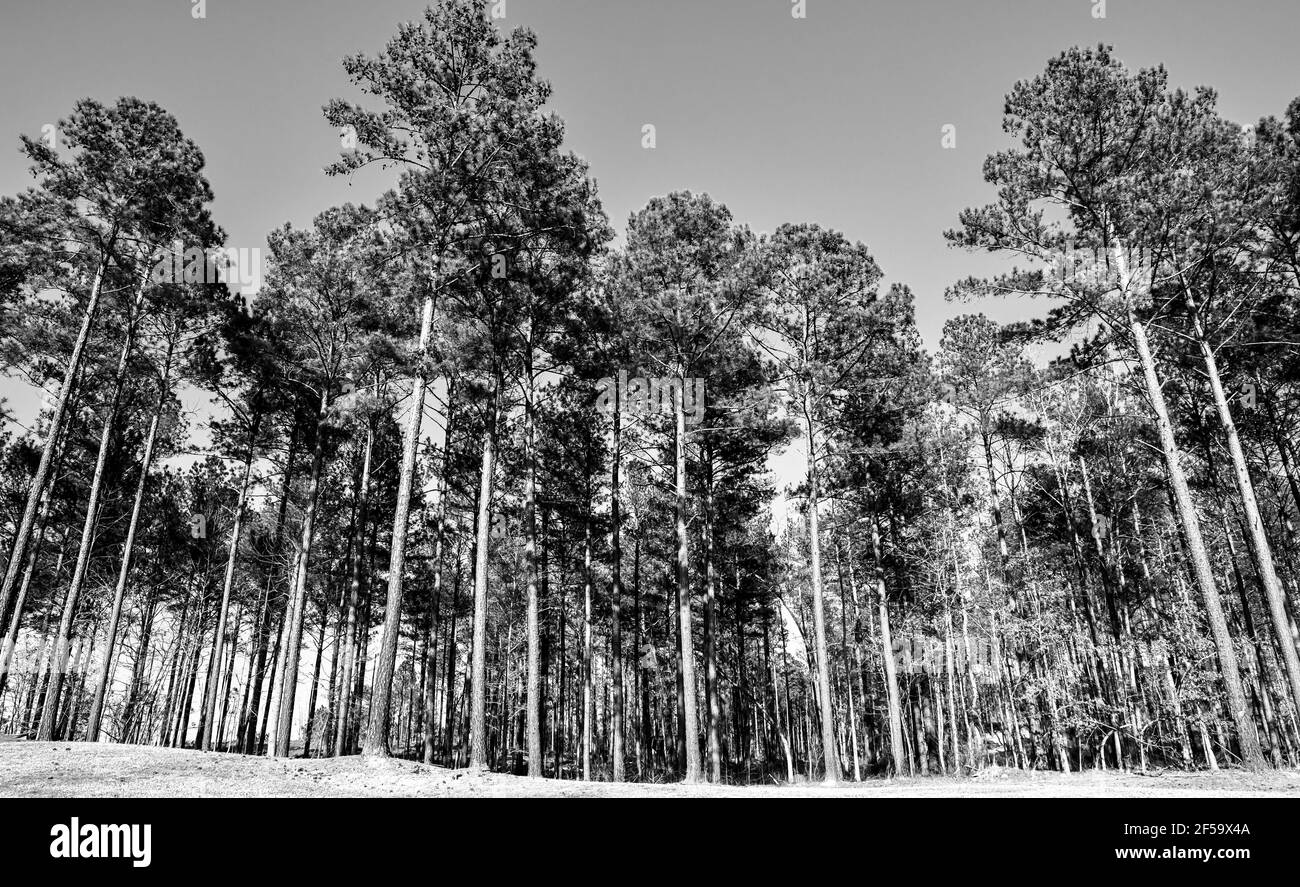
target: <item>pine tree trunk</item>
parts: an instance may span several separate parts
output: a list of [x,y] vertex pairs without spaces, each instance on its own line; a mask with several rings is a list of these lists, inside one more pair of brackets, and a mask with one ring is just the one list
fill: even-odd
[[480,480],[475,557],[471,668],[470,679],[471,694],[470,705],[470,767],[487,769],[488,755],[486,721],[486,634],[488,579],[495,463],[495,449],[501,379],[496,379],[488,419],[489,425],[484,435]]
[[[643,663],[648,658],[643,651],[643,640],[645,646],[653,648],[648,641],[643,607],[641,603],[640,582],[641,539],[639,528],[634,543],[633,584],[636,613],[634,617],[636,628],[636,652],[640,694],[640,740],[647,769],[653,768],[653,728],[651,672]],[[644,770],[640,775],[644,776]]]
[[591,767],[593,754],[594,718],[593,641],[592,608],[593,585],[592,540],[591,525],[592,517],[589,497],[587,512],[584,522],[584,596],[582,670],[583,682],[582,705],[582,771],[584,782],[592,779]]
[[[366,755],[385,757],[389,755],[388,739],[392,688],[400,631],[408,524],[427,383],[425,372],[422,364],[413,378],[410,410],[403,440],[403,452],[393,526],[387,591],[382,638],[372,686],[370,721],[363,751]],[[425,298],[419,345],[419,358],[422,362],[427,353],[432,330],[434,307],[433,296]]]
[[1137,316],[1132,300],[1136,282],[1131,272],[1125,245],[1115,237],[1111,250],[1116,264],[1119,287],[1134,348],[1142,368],[1147,396],[1153,412],[1172,496],[1183,532],[1194,576],[1203,598],[1224,681],[1227,705],[1237,731],[1241,747],[1243,764],[1249,769],[1260,769],[1266,764],[1248,710],[1234,647],[1185,474],[1163,391],[1145,327]]
[[[142,274],[138,287],[126,335],[120,353],[113,384],[113,392],[104,420],[82,531],[78,557],[55,640],[53,661],[57,665],[51,673],[40,724],[37,733],[37,740],[46,741],[53,739],[65,675],[67,648],[80,595],[89,566],[97,525],[106,464],[119,411],[135,334],[135,314],[141,304],[146,280]],[[16,562],[22,559],[16,545],[14,555]],[[53,447],[46,446],[46,451],[52,456]]]
[[192,713],[193,699],[197,681],[198,663],[200,656],[203,636],[206,629],[206,614],[201,612],[196,625],[182,685],[181,697],[177,712],[177,719],[172,743],[172,747],[185,748]]
[[146,442],[126,537],[124,544],[111,613],[107,628],[104,656],[96,683],[87,729],[86,741],[97,742],[99,735],[101,718],[110,676],[109,668],[114,652],[123,603],[129,580],[136,536],[149,474],[152,463],[160,420],[170,392],[169,373],[174,342],[169,341],[162,375],[159,381],[159,395],[146,437]]
[[356,524],[354,528],[354,542],[350,566],[350,577],[343,642],[345,646],[335,722],[335,735],[333,739],[333,754],[337,757],[344,756],[351,712],[351,692],[355,661],[358,612],[364,575],[364,551],[368,519],[369,489],[374,440],[374,422],[368,421],[360,474],[354,494],[356,502]]
[[[834,547],[837,575],[840,592],[841,639],[840,650],[845,670],[845,690],[849,720],[848,726],[850,734],[853,757],[853,778],[855,782],[861,782],[861,752],[859,746],[856,695],[855,659],[850,658],[849,646],[848,616],[847,611],[849,596],[844,577],[843,566],[838,543]],[[854,646],[856,651],[856,640]]]
[[329,597],[327,594],[321,609],[320,639],[317,645],[317,649],[308,699],[307,716],[304,732],[304,738],[303,757],[310,757],[311,745],[316,719],[315,714],[325,642],[325,637],[328,626],[328,605]]
[[[158,746],[166,746],[174,703],[174,692],[178,675],[183,664],[182,660],[187,647],[185,636],[188,623],[190,602],[187,596],[182,606],[180,615],[176,618],[177,632],[170,649],[166,655],[168,676],[159,735],[157,742]],[[150,725],[145,722],[146,736],[151,732]]]
[[893,774],[900,777],[903,773],[903,739],[901,710],[895,661],[890,628],[878,519],[872,514],[872,535],[873,557],[876,579],[882,655],[886,688],[888,722],[890,734],[890,753]]
[[[31,550],[18,591],[0,654],[0,696],[4,692],[16,649],[17,636],[20,630],[29,590],[39,558],[48,523],[51,501],[50,488],[47,488],[43,496],[36,533],[36,541]],[[64,541],[66,541],[67,529],[64,529]],[[62,542],[59,561],[62,562]],[[57,567],[54,579],[57,583]],[[56,464],[62,457],[56,457]],[[36,661],[40,660],[39,654]]]
[[14,538],[0,593],[0,614],[8,613],[15,591],[16,585],[36,519],[39,504],[50,478],[53,459],[81,367],[86,345],[100,305],[103,280],[108,260],[106,256],[100,260],[95,272],[89,298],[83,314],[82,323],[63,377],[59,395],[49,422],[49,436],[42,449],[40,461],[28,491],[23,513]]
[[353,641],[355,678],[352,683],[352,703],[348,716],[349,728],[344,742],[350,754],[352,749],[360,749],[361,724],[368,720],[368,710],[366,718],[362,718],[362,704],[364,697],[369,647],[371,638],[370,630],[374,600],[369,585],[368,577],[373,573],[375,552],[377,548],[379,527],[378,522],[372,521],[370,525],[370,534],[366,550],[366,565],[362,589],[362,603],[355,637]]
[[1266,605],[1280,648],[1293,703],[1300,711],[1300,656],[1292,639],[1285,608],[1285,593],[1276,571],[1272,550],[1261,516],[1255,492],[1237,430],[1223,386],[1214,351],[1206,336],[1199,310],[1190,291],[1185,289],[1187,303],[1192,314],[1193,328],[1204,362],[1218,417],[1226,438],[1228,451],[1231,457],[1239,497],[1244,511],[1246,527],[1252,544],[1248,547],[1263,590]]
[[720,708],[718,696],[717,655],[717,634],[716,581],[714,559],[713,518],[713,477],[712,454],[706,441],[704,460],[704,508],[703,535],[705,582],[704,631],[705,695],[706,709],[706,728],[709,781],[717,783],[722,780],[720,739],[719,732]]
[[[1278,451],[1291,495],[1293,508],[1300,512],[1300,479],[1297,475],[1287,438],[1287,433],[1277,415],[1273,399],[1265,389],[1262,378],[1257,370],[1255,375],[1257,396],[1263,403],[1266,409],[1274,445]],[[1286,510],[1284,505],[1282,511]]]
[[455,572],[453,590],[452,612],[447,645],[447,664],[445,669],[446,679],[444,694],[444,713],[445,725],[444,756],[451,765],[454,741],[455,689],[457,650],[457,627],[460,602],[461,580],[460,546],[458,542],[455,558]]
[[205,728],[197,739],[201,751],[210,751],[219,679],[218,670],[221,666],[230,600],[234,583],[244,516],[251,481],[257,438],[261,421],[261,415],[255,412],[251,419],[247,454],[240,488],[236,502],[223,582],[223,592],[219,610],[214,646],[205,683],[204,718]]
[[[697,783],[701,781],[701,769],[696,692],[696,684],[689,582],[689,549],[687,517],[686,427],[682,383],[674,386],[675,432],[675,511],[677,550],[676,571],[680,641],[679,646],[681,686],[679,707],[682,713],[681,731],[684,735],[685,783]],[[684,374],[678,373],[678,378],[682,380]]]
[[532,370],[528,371],[529,389],[524,407],[525,505],[524,523],[527,600],[526,626],[527,640],[526,697],[526,741],[528,776],[536,778],[543,777],[543,757],[541,731],[542,707],[539,605],[537,549],[536,502],[536,461]]
[[298,678],[298,670],[306,608],[310,564],[320,492],[320,484],[324,461],[325,411],[328,404],[328,392],[323,392],[318,408],[312,464],[291,601],[291,616],[284,642],[284,665],[281,677],[281,691],[276,728],[275,757],[286,757],[290,755],[292,725]]
[[[239,728],[239,748],[246,754],[256,754],[260,745],[257,727],[264,681],[266,677],[268,652],[271,644],[270,636],[278,604],[273,596],[278,570],[278,556],[282,546],[285,522],[298,446],[298,428],[296,422],[290,433],[285,466],[283,487],[276,519],[271,550],[273,559],[268,571],[264,594],[265,599],[260,621],[256,627],[257,649],[254,655],[250,673],[251,697],[246,718]],[[273,663],[278,653],[278,637],[277,633],[277,651],[271,654]],[[269,687],[266,692],[268,707],[271,694]]]
[[950,739],[951,746],[950,751],[954,774],[961,775],[962,766],[956,707],[957,686],[954,665],[954,655],[955,647],[951,609],[945,596],[944,605],[944,624],[945,666],[947,689],[947,702]]
[[621,445],[621,404],[618,404],[613,415],[611,471],[611,644],[613,704],[612,709],[612,735],[613,781],[622,782],[625,776],[624,724],[624,700],[621,614],[623,591],[621,567],[621,512],[620,489]]
[[[237,608],[232,627],[230,648],[226,668],[225,676],[221,686],[224,688],[221,694],[222,703],[216,736],[219,748],[225,742],[226,726],[231,690],[233,686],[233,680],[235,663],[238,656],[238,644],[243,612],[243,604]],[[230,747],[227,742],[224,747],[228,749]]]
[[434,585],[431,618],[432,647],[428,659],[429,681],[426,689],[423,760],[427,764],[434,764],[437,741],[436,732],[436,703],[437,647],[445,556],[447,501],[451,463],[450,456],[455,426],[455,402],[454,381],[449,379],[447,385],[447,411],[444,430],[443,451],[437,486],[437,504],[434,557],[435,561]]
[[[1211,631],[1219,657],[1228,708],[1237,731],[1244,765],[1249,769],[1260,769],[1266,764],[1248,710],[1235,651],[1186,478],[1163,392],[1144,327],[1130,307],[1128,321],[1143,372],[1148,397],[1152,407],[1170,484],[1190,556],[1192,569],[1203,598]],[[1120,269],[1122,285],[1127,292],[1129,282],[1126,258],[1117,246],[1115,253]]]
[[776,663],[772,663],[772,690],[776,713],[776,723],[779,737],[786,762],[787,782],[793,784],[795,771],[794,756],[791,741],[792,721],[788,668],[788,652],[787,635],[784,618],[781,618],[781,660],[784,679],[784,705],[781,704],[781,684],[778,680]]
[[809,534],[815,652],[816,656],[816,685],[819,704],[826,784],[834,784],[840,781],[842,774],[836,746],[829,672],[829,663],[821,564],[819,521],[820,490],[818,477],[816,443],[816,429],[812,416],[810,393],[805,393],[803,403],[807,437],[807,475],[809,486]]

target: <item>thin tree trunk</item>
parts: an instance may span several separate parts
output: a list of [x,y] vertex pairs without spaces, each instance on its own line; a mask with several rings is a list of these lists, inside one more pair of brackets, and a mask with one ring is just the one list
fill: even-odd
[[[298,428],[296,421],[291,431],[286,458],[283,488],[276,518],[271,551],[272,561],[269,566],[264,595],[265,599],[261,620],[256,627],[257,649],[252,658],[250,679],[251,697],[245,722],[239,728],[241,750],[246,754],[256,754],[260,745],[258,727],[258,716],[263,689],[271,630],[278,605],[273,596],[278,570],[278,558],[282,546],[287,508],[292,486],[292,479],[298,444]],[[266,692],[269,716],[269,702],[272,694],[269,687]],[[278,636],[277,632],[277,650],[271,654],[273,663],[278,654]]]
[[85,348],[99,308],[103,281],[108,261],[106,253],[97,265],[81,326],[62,380],[59,396],[49,422],[49,436],[45,443],[37,469],[29,488],[23,513],[14,538],[0,593],[0,614],[8,613],[15,591],[16,585],[36,519],[39,504],[50,477],[53,460],[83,359]]
[[878,521],[873,513],[872,520],[872,535],[873,557],[876,580],[882,654],[886,687],[887,711],[890,736],[890,750],[893,775],[900,776],[903,772],[903,739],[901,709],[887,603],[887,597]]
[[170,392],[169,374],[174,342],[169,341],[163,372],[159,381],[159,397],[150,423],[126,537],[124,544],[111,614],[109,618],[103,662],[97,679],[87,727],[87,741],[94,742],[98,740],[102,713],[110,677],[109,669],[115,648],[122,607],[130,575],[134,545],[149,474],[152,463],[160,420]]
[[525,480],[525,511],[524,518],[527,601],[526,625],[527,641],[526,698],[526,742],[528,775],[535,778],[543,776],[543,756],[541,732],[542,706],[540,675],[540,632],[538,586],[536,507],[536,461],[532,373],[531,366],[528,370],[529,388],[524,414]]
[[447,647],[446,685],[444,692],[445,729],[444,756],[451,763],[454,746],[455,690],[457,647],[457,628],[462,576],[460,545],[458,541],[455,556],[455,573],[454,577],[452,611]]
[[680,665],[682,725],[686,771],[683,781],[697,784],[701,779],[701,772],[696,693],[696,684],[689,582],[689,545],[687,527],[686,427],[683,398],[684,374],[678,373],[681,383],[673,387],[675,418],[675,514],[677,545],[676,570],[680,643]]
[[239,636],[243,613],[242,603],[236,610],[231,636],[230,648],[225,675],[222,685],[223,689],[221,695],[222,704],[217,733],[217,741],[219,749],[224,744],[229,747],[225,740],[227,718],[230,698],[233,682],[235,662],[238,656]]
[[[53,661],[59,665],[51,673],[40,724],[37,733],[37,740],[46,741],[53,739],[63,682],[67,647],[77,606],[88,569],[96,532],[106,464],[119,411],[131,353],[134,347],[136,314],[142,301],[147,277],[142,274],[138,286],[116,370],[112,396],[105,415],[83,526],[78,557],[56,636]],[[15,560],[22,560],[15,545]],[[53,448],[47,446],[46,450],[52,456]]]
[[328,404],[328,391],[323,391],[318,409],[312,464],[308,486],[306,508],[303,520],[300,546],[291,601],[291,617],[285,639],[284,666],[281,677],[281,692],[276,728],[275,757],[286,757],[290,754],[291,732],[296,694],[303,628],[306,618],[306,605],[311,553],[314,539],[322,470],[324,461],[325,411]]
[[205,683],[204,720],[205,728],[197,740],[202,751],[211,751],[213,726],[217,698],[218,670],[221,664],[230,600],[233,589],[244,515],[251,481],[257,438],[261,422],[261,414],[255,412],[250,421],[248,448],[240,489],[236,502],[223,582],[223,592],[219,610],[214,646]]
[[712,454],[706,441],[704,458],[704,507],[703,536],[705,580],[704,637],[706,739],[709,782],[720,782],[722,778],[719,728],[720,706],[718,697],[716,581],[714,559],[713,516],[713,477]]
[[584,594],[582,672],[583,679],[582,698],[582,770],[584,782],[592,779],[591,769],[593,736],[594,705],[592,599],[593,591],[591,515],[589,498],[587,514],[584,523]]
[[1236,654],[1188,485],[1163,393],[1143,325],[1130,310],[1130,327],[1143,368],[1148,396],[1152,405],[1168,475],[1191,561],[1192,570],[1203,598],[1224,681],[1227,706],[1237,731],[1241,748],[1243,765],[1250,769],[1260,769],[1266,764],[1251,720],[1240,675]]
[[[853,758],[853,779],[857,782],[861,782],[861,754],[859,746],[857,719],[855,668],[855,660],[850,658],[848,645],[849,639],[847,612],[849,596],[845,585],[843,567],[838,544],[834,548],[840,592],[841,640],[841,656],[844,662],[845,676],[845,689],[849,719],[849,727]],[[856,652],[856,640],[854,646]]]
[[494,485],[496,428],[499,408],[500,382],[499,377],[494,386],[488,419],[489,425],[484,434],[480,480],[475,558],[470,687],[470,767],[486,769],[488,765],[488,755],[486,721],[486,636],[489,551],[492,517],[492,501]]
[[612,739],[613,781],[622,782],[625,776],[624,723],[624,702],[621,613],[623,592],[621,565],[621,511],[620,488],[621,448],[621,404],[617,404],[613,417],[611,464],[611,645],[613,698],[612,715],[613,734]]
[[318,643],[308,700],[307,716],[304,732],[304,740],[303,757],[310,757],[311,745],[316,720],[315,713],[326,634],[329,622],[328,615],[328,605],[329,597],[327,594],[321,609],[321,615],[320,638]]
[[403,452],[392,535],[387,595],[381,645],[372,685],[370,722],[363,753],[373,756],[388,756],[390,752],[388,745],[392,685],[399,639],[408,525],[427,382],[422,362],[428,352],[434,313],[434,299],[431,295],[425,298],[419,345],[420,370],[413,377],[410,410],[403,440]]
[[1182,464],[1182,460],[1145,328],[1132,307],[1131,296],[1134,282],[1123,245],[1116,241],[1112,250],[1116,263],[1121,290],[1126,300],[1127,322],[1142,369],[1149,401],[1152,407],[1170,484],[1192,563],[1192,569],[1203,598],[1223,677],[1228,708],[1238,734],[1244,765],[1249,769],[1260,769],[1266,764],[1249,714],[1233,643]]
[[447,500],[451,465],[450,456],[455,424],[455,404],[454,381],[449,379],[447,385],[447,412],[444,430],[442,461],[438,477],[435,540],[435,569],[430,631],[432,635],[432,647],[426,664],[430,673],[426,691],[423,759],[426,764],[434,763],[436,743],[436,668],[437,646],[445,555]]
[[1248,546],[1264,595],[1266,605],[1280,648],[1293,703],[1300,711],[1300,656],[1293,641],[1285,609],[1285,593],[1276,571],[1270,542],[1264,527],[1255,492],[1237,430],[1223,386],[1214,351],[1206,336],[1198,307],[1190,291],[1185,289],[1186,298],[1192,317],[1193,328],[1206,368],[1208,380],[1233,466],[1238,493],[1244,511],[1245,523],[1251,542]]
[[[16,648],[16,643],[28,595],[41,550],[48,523],[51,500],[50,489],[48,487],[43,497],[36,535],[36,542],[33,546],[18,591],[0,654],[0,695],[4,693]],[[59,564],[61,565],[68,531],[65,527],[60,546]],[[57,567],[52,581],[58,582],[58,571]],[[37,662],[42,658],[38,654]]]
[[803,406],[807,437],[807,474],[809,486],[809,528],[810,560],[816,665],[816,685],[819,704],[826,784],[833,784],[840,781],[842,774],[836,746],[829,672],[829,663],[822,578],[819,523],[819,502],[820,496],[816,447],[816,428],[812,416],[811,393],[805,392]]
[[373,420],[367,422],[366,436],[362,459],[362,465],[355,492],[356,504],[356,525],[354,529],[355,538],[350,567],[350,578],[344,635],[343,672],[340,686],[333,741],[333,755],[339,757],[344,754],[351,707],[351,693],[357,647],[358,615],[364,572],[364,551],[368,518],[369,490],[375,431]]

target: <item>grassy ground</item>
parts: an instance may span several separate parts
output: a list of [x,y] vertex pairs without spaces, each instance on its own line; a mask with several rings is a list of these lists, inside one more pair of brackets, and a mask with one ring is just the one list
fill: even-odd
[[332,759],[276,759],[172,749],[101,744],[0,742],[0,797],[114,797],[320,797],[343,796],[382,797],[512,797],[535,796],[574,797],[778,797],[841,796],[871,798],[902,797],[1236,797],[1286,794],[1300,797],[1300,771],[1253,774],[1229,770],[1216,773],[1167,771],[1145,775],[1088,772],[1081,774],[986,772],[974,777],[880,780],[832,788],[816,785],[753,787],[587,783],[536,779],[427,766],[402,760]]

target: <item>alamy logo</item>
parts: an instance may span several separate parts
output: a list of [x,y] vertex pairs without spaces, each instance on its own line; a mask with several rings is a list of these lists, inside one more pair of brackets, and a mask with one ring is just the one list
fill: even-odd
[[637,416],[646,416],[657,413],[668,416],[675,415],[679,395],[686,425],[698,425],[703,421],[705,412],[705,380],[701,378],[684,379],[675,377],[629,377],[626,370],[620,370],[617,378],[603,377],[597,383],[596,409],[603,414],[612,415],[615,410]]
[[178,241],[171,251],[153,266],[150,278],[153,283],[223,283],[244,295],[256,295],[260,289],[262,281],[262,251],[258,248],[219,247],[206,251],[196,245],[185,249]]
[[908,674],[924,673],[941,674],[948,665],[947,656],[952,655],[952,667],[959,672],[964,671],[968,664],[974,673],[997,669],[1001,650],[995,640],[975,640],[968,652],[964,643],[954,642],[950,651],[942,640],[920,635],[894,635],[891,641],[893,658],[897,669]]
[[79,819],[73,816],[69,825],[59,824],[52,827],[50,833],[53,839],[50,846],[51,858],[114,858],[131,859],[134,867],[140,868],[149,867],[151,860],[151,824],[80,824]]

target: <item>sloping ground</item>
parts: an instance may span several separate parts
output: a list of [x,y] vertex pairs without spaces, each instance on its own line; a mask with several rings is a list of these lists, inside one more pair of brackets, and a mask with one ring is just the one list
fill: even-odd
[[996,771],[965,779],[944,778],[881,780],[829,789],[818,785],[751,787],[589,783],[535,779],[426,766],[402,760],[330,759],[275,759],[174,749],[100,744],[19,742],[0,742],[0,796],[9,797],[331,797],[515,797],[538,796],[569,797],[807,797],[840,796],[871,798],[902,797],[1235,797],[1287,794],[1300,797],[1300,771],[1252,774],[1236,771],[1185,773],[1169,771],[1149,776],[1092,772],[1069,775]]

